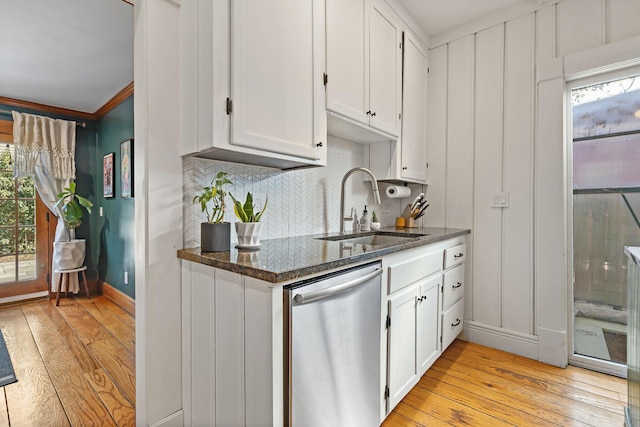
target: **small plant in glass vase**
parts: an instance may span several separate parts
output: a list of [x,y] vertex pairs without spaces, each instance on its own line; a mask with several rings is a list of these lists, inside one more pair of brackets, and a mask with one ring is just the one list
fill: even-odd
[[371,230],[379,230],[381,226],[381,224],[378,220],[375,210],[373,211],[372,211]]
[[227,177],[227,172],[219,172],[211,182],[210,186],[204,187],[201,193],[193,198],[194,203],[199,202],[202,212],[206,214],[207,222],[201,223],[201,251],[208,252],[222,252],[230,250],[230,222],[224,222],[225,209],[226,210],[225,198],[227,194],[224,187],[232,183]]
[[57,269],[64,270],[79,268],[83,265],[86,251],[86,239],[75,239],[75,231],[82,223],[82,219],[85,211],[91,215],[92,202],[76,193],[76,183],[72,182],[64,190],[57,195],[53,208],[59,212],[59,219],[64,223],[65,235],[54,242],[54,262]]
[[238,240],[238,249],[256,249],[260,247],[261,243],[260,235],[262,224],[259,222],[266,209],[268,202],[268,196],[265,200],[265,204],[260,211],[254,203],[252,194],[248,192],[244,203],[230,195],[234,203],[234,212],[236,216],[240,221],[235,224]]

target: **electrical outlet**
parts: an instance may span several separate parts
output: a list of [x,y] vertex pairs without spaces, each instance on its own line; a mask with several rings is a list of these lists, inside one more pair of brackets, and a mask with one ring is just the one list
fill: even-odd
[[99,208],[99,216],[102,217],[103,215],[103,208],[101,205]]
[[492,203],[491,207],[494,208],[505,208],[509,207],[509,193],[507,192],[501,192],[497,193],[494,193],[492,197]]
[[129,276],[127,271],[125,271],[124,274],[124,284],[128,284],[129,280]]

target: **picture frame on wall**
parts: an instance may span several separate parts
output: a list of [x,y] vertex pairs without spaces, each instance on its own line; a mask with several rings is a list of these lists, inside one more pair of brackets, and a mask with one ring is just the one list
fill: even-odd
[[130,198],[134,196],[134,190],[133,181],[134,177],[133,162],[133,138],[125,141],[120,144],[121,174],[121,198]]
[[115,153],[109,153],[103,156],[103,196],[106,198],[114,198],[114,183]]

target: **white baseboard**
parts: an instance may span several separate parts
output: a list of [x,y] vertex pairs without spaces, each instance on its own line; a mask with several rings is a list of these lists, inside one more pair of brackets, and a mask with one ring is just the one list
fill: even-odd
[[182,408],[176,412],[150,425],[149,427],[184,427],[184,414]]
[[539,327],[538,330],[539,343],[537,360],[552,365],[564,368],[568,365],[568,357],[569,359],[567,339],[568,338],[567,331],[560,331]]
[[465,321],[464,332],[462,338],[474,343],[508,352],[536,360],[538,359],[538,337],[533,335],[525,334],[501,328],[472,321]]
[[0,298],[0,304],[6,304],[21,301],[40,298],[45,297],[49,297],[49,293],[46,289],[45,291],[41,291],[32,293],[13,296],[10,297]]

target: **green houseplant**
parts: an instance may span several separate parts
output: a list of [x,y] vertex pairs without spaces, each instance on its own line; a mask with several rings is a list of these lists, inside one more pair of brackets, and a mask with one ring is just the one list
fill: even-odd
[[265,200],[265,203],[261,210],[257,209],[253,199],[253,195],[248,191],[244,204],[231,195],[230,195],[234,203],[234,212],[236,216],[240,221],[235,224],[238,240],[238,248],[243,249],[251,249],[258,248],[261,243],[260,237],[261,231],[261,225],[260,220],[266,209],[268,202],[268,196]]
[[372,211],[371,225],[371,229],[374,230],[379,230],[381,225],[376,214],[375,210]]
[[58,269],[72,269],[81,267],[83,265],[86,251],[86,243],[85,239],[75,239],[75,229],[82,225],[82,220],[85,210],[89,215],[94,204],[86,198],[76,193],[76,182],[71,182],[70,185],[57,195],[53,208],[58,210],[60,215],[59,219],[63,221],[67,240],[54,241],[54,261]]
[[225,209],[226,210],[225,198],[227,194],[224,187],[232,183],[227,177],[227,173],[222,171],[217,173],[216,177],[212,179],[210,186],[204,187],[201,193],[193,197],[193,203],[199,203],[202,211],[206,216],[208,222],[201,223],[201,250],[209,252],[221,252],[230,250],[230,222],[224,222]]

